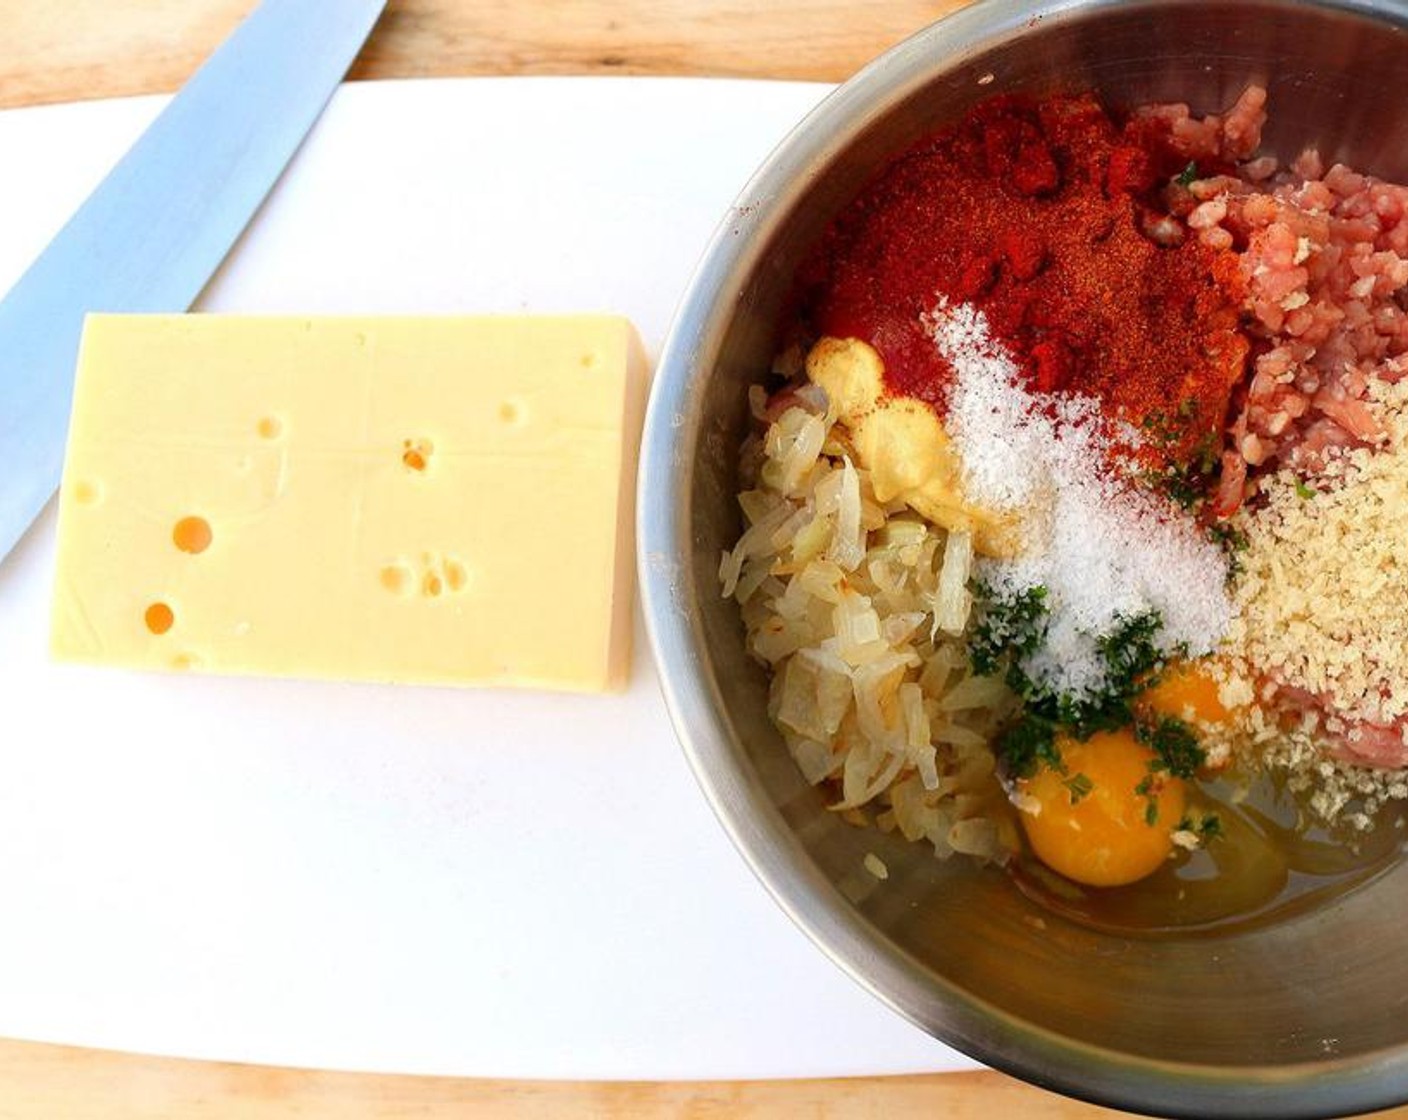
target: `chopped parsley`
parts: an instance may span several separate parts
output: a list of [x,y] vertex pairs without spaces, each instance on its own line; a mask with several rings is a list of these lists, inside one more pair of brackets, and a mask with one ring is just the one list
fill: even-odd
[[1157,823],[1159,812],[1157,798],[1161,786],[1152,772],[1142,779],[1134,788],[1135,794],[1146,799],[1144,815],[1144,820],[1147,826],[1152,827]]
[[1044,766],[1064,773],[1065,767],[1055,740],[1060,726],[1055,722],[1028,708],[1002,734],[996,744],[1009,772],[1018,777],[1028,777]]
[[1157,757],[1150,767],[1157,771],[1165,771],[1177,778],[1193,778],[1206,761],[1206,752],[1201,746],[1192,728],[1184,721],[1175,717],[1165,717],[1152,727],[1141,726],[1136,729],[1140,737],[1154,752]]
[[1221,464],[1222,428],[1215,417],[1206,417],[1203,403],[1196,396],[1186,396],[1170,410],[1152,409],[1140,420],[1145,446],[1159,454],[1158,463],[1136,473],[1136,479],[1149,489],[1162,494],[1179,507],[1192,511],[1202,507],[1215,485]]
[[1107,690],[1110,695],[1106,703],[1118,703],[1121,711],[1128,711],[1127,701],[1144,688],[1144,678],[1164,665],[1165,655],[1153,640],[1163,624],[1159,611],[1151,610],[1121,619],[1113,631],[1099,638],[1096,645],[1107,668]]
[[1063,780],[1063,784],[1070,794],[1071,804],[1075,805],[1094,790],[1094,785],[1091,779],[1083,773],[1078,773]]
[[1302,480],[1297,479],[1295,483],[1295,491],[1299,498],[1306,500],[1316,497],[1317,491]]
[[1140,420],[1140,427],[1153,439],[1162,444],[1170,441],[1176,437],[1177,430],[1167,413],[1160,409],[1152,409]]
[[1209,526],[1206,531],[1208,539],[1222,548],[1227,559],[1228,569],[1227,579],[1229,583],[1239,575],[1243,568],[1242,560],[1239,554],[1247,550],[1250,543],[1245,533],[1225,521],[1215,523]]
[[1149,764],[1149,772],[1134,788],[1135,794],[1146,799],[1144,820],[1151,827],[1157,823],[1159,814],[1157,798],[1163,787],[1163,773],[1181,779],[1192,779],[1206,761],[1206,753],[1199,743],[1193,730],[1183,721],[1173,717],[1166,717],[1152,725],[1136,724],[1136,735],[1149,746],[1156,756]]
[[1225,833],[1220,817],[1213,813],[1200,813],[1195,816],[1191,814],[1185,814],[1178,823],[1176,831],[1190,832],[1196,837],[1201,845],[1206,846],[1209,842],[1223,837]]
[[1195,181],[1199,178],[1198,169],[1196,161],[1190,161],[1180,174],[1176,177],[1175,181],[1180,187],[1187,188]]
[[[1183,509],[1194,510],[1204,502],[1213,485],[1220,463],[1221,432],[1215,428],[1204,431],[1193,446],[1163,467],[1152,468],[1141,473],[1140,479],[1147,487],[1163,494]],[[1187,436],[1201,411],[1196,399],[1188,398],[1179,403],[1177,410],[1178,422],[1172,424],[1164,413],[1155,413],[1146,418],[1144,426],[1156,443],[1163,446],[1170,456]]]
[[999,674],[1023,702],[1018,714],[997,739],[996,747],[1006,772],[1014,778],[1029,777],[1044,767],[1058,772],[1074,806],[1094,790],[1094,782],[1084,773],[1068,774],[1057,740],[1064,733],[1084,741],[1096,733],[1130,727],[1153,753],[1148,772],[1133,791],[1146,800],[1144,819],[1151,828],[1159,819],[1158,795],[1165,775],[1182,780],[1194,777],[1207,759],[1194,730],[1183,720],[1167,716],[1152,722],[1139,719],[1133,703],[1165,666],[1168,655],[1155,643],[1163,624],[1159,612],[1151,611],[1121,618],[1111,632],[1098,638],[1096,645],[1105,673],[1100,691],[1088,694],[1059,693],[1033,679],[1025,662],[1044,640],[1049,622],[1045,587],[1035,587],[1005,598],[996,596],[990,587],[977,585],[978,613],[970,654],[975,674],[986,676]]
[[1030,677],[1025,662],[1045,638],[1049,622],[1045,588],[1038,586],[1006,598],[995,596],[991,588],[981,584],[974,589],[980,607],[969,652],[974,672],[982,677],[1000,674],[1023,703],[1021,712],[1000,736],[996,746],[1008,772],[1017,777],[1028,777],[1043,765],[1065,773],[1056,739],[1063,731],[1083,740],[1098,732],[1116,730],[1136,722],[1132,702],[1167,661],[1165,652],[1154,642],[1163,622],[1156,610],[1121,618],[1112,631],[1096,639],[1097,650],[1104,669],[1104,681],[1097,693],[1060,693]]
[[1185,471],[1170,469],[1166,471],[1153,472],[1148,479],[1152,488],[1161,492],[1180,508],[1186,510],[1192,510],[1205,496],[1206,487],[1204,482]]
[[1026,678],[1021,673],[1019,662],[1036,650],[1046,635],[1048,623],[1045,586],[1030,587],[1009,599],[998,598],[992,588],[980,583],[973,590],[982,607],[970,646],[970,656],[975,673],[981,676],[995,675],[1006,664],[1008,684],[1020,693]]
[[1164,773],[1179,779],[1193,779],[1206,760],[1206,754],[1191,727],[1183,721],[1173,717],[1165,717],[1153,725],[1135,724],[1136,735],[1156,754],[1149,764],[1149,772],[1134,788],[1135,794],[1146,799],[1144,818],[1147,825],[1152,826],[1157,823],[1159,814],[1157,798],[1162,789]]
[[1233,554],[1245,551],[1249,546],[1249,541],[1246,534],[1229,523],[1224,521],[1208,526],[1207,535],[1212,542],[1217,544],[1227,552]]

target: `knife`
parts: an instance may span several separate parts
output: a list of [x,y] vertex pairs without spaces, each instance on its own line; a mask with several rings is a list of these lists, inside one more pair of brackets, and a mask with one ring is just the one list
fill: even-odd
[[61,474],[79,340],[86,312],[180,312],[190,307],[280,175],[352,63],[383,9],[386,0],[264,0],[189,80],[0,303],[0,561],[8,554],[56,490]]

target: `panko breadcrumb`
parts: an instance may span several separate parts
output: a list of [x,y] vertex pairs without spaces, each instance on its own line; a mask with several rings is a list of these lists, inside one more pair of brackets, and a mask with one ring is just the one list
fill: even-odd
[[[1229,669],[1221,688],[1241,701],[1240,733],[1272,764],[1290,774],[1293,788],[1313,789],[1311,808],[1329,820],[1356,802],[1369,814],[1385,799],[1408,797],[1408,744],[1408,617],[1400,607],[1408,598],[1408,560],[1403,527],[1408,507],[1408,382],[1375,382],[1369,386],[1370,408],[1389,436],[1383,449],[1343,448],[1328,453],[1322,472],[1308,481],[1286,469],[1264,479],[1260,503],[1239,513],[1236,524],[1247,542],[1233,591],[1238,613],[1228,632]],[[1254,697],[1301,713],[1300,724],[1287,730],[1246,702]]]

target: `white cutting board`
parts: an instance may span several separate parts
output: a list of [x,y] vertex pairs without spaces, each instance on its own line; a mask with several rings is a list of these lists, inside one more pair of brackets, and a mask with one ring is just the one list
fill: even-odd
[[[975,1064],[895,1016],[828,962],[766,896],[711,815],[671,732],[639,627],[632,690],[605,698],[132,674],[52,665],[44,652],[54,525],[51,509],[0,572],[0,1035],[216,1059],[354,1069],[505,1077],[648,1078],[807,1076],[970,1068]],[[634,319],[654,356],[705,240],[750,172],[827,88],[813,85],[694,80],[510,78],[346,85],[200,303],[207,310],[254,312],[620,311]],[[7,288],[165,101],[161,98],[0,112],[0,289]]]

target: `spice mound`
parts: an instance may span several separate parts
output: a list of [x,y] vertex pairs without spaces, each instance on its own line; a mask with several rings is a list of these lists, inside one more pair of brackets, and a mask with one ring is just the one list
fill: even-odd
[[[938,297],[980,309],[1036,391],[1093,395],[1108,415],[1138,426],[1160,424],[1172,401],[1186,412],[1167,433],[1178,438],[1149,448],[1185,458],[1203,439],[1216,438],[1248,346],[1237,324],[1245,284],[1235,254],[1191,236],[1154,188],[1186,170],[1188,160],[1139,118],[1121,129],[1089,95],[1032,102],[1007,97],[982,104],[959,125],[906,153],[835,225],[806,271],[811,327],[820,335],[866,338],[882,357],[889,390],[945,408],[953,370],[931,343],[921,321]],[[1175,178],[1167,191],[1183,191]]]
[[850,820],[998,864],[1059,909],[1108,924],[1203,926],[1258,915],[1371,870],[1386,842],[1361,842],[1388,801],[1408,796],[1408,621],[1396,607],[1408,594],[1408,221],[1408,191],[1300,153],[1288,164],[1258,151],[1267,98],[1253,86],[1225,113],[1197,119],[1186,106],[1154,105],[1115,115],[1092,96],[993,99],[899,157],[834,221],[799,276],[798,314],[769,379],[751,391],[755,429],[742,450],[744,533],[720,563],[724,593],[739,601],[750,650],[771,672],[771,716],[802,772]]

